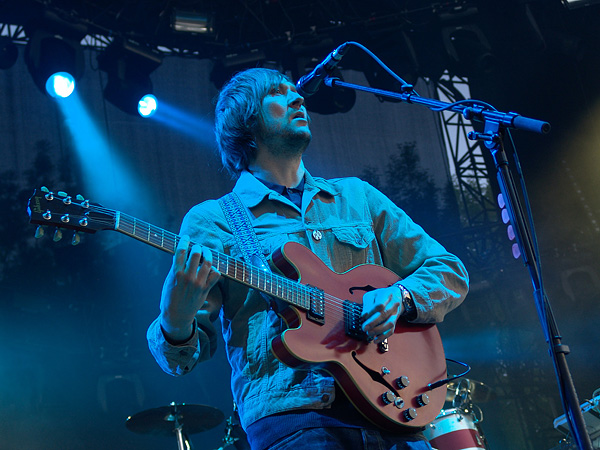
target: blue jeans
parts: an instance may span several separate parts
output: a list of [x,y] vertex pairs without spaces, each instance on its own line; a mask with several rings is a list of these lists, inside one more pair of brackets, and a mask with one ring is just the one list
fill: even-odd
[[431,450],[432,448],[427,441],[419,440],[407,440],[401,436],[370,429],[348,428],[332,428],[313,428],[302,430],[281,439],[268,448],[268,450]]

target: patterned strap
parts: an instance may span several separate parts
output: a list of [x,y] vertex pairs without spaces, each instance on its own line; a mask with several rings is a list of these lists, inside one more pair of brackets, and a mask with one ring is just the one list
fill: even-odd
[[220,198],[219,203],[221,207],[238,246],[246,262],[262,268],[267,271],[271,271],[269,265],[262,251],[255,232],[252,226],[245,207],[242,203],[237,194],[232,192]]

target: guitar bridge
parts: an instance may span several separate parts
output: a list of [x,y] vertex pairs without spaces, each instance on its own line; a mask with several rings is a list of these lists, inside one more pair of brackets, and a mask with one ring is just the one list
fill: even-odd
[[365,341],[370,341],[366,334],[362,329],[362,322],[361,318],[362,312],[362,305],[346,300],[344,303],[344,319],[345,331],[347,335],[355,339]]
[[324,291],[315,287],[311,286],[310,295],[310,308],[307,312],[307,318],[312,321],[318,323],[322,325],[325,323],[325,306]]

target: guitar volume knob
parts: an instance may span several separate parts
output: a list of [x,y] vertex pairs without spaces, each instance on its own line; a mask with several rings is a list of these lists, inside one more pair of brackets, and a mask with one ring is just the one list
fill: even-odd
[[396,379],[396,383],[399,389],[402,389],[407,388],[410,382],[409,378],[406,376],[401,376]]
[[417,418],[417,412],[415,408],[407,408],[409,409],[405,410],[403,414],[405,419],[408,421],[411,421]]
[[430,401],[429,396],[425,393],[423,393],[418,396],[416,400],[419,407],[420,406],[424,406],[428,405]]
[[396,396],[392,391],[388,391],[383,394],[382,395],[382,399],[385,405],[386,404],[387,405],[395,402],[396,398]]

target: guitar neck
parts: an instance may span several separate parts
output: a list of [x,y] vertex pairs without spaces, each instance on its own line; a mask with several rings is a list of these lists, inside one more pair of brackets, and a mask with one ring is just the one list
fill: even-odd
[[[223,276],[269,295],[306,310],[310,309],[311,303],[311,288],[289,279],[214,250],[211,250],[213,258],[212,264]],[[115,210],[115,231],[119,232],[171,254],[175,253],[180,239],[178,235]]]

